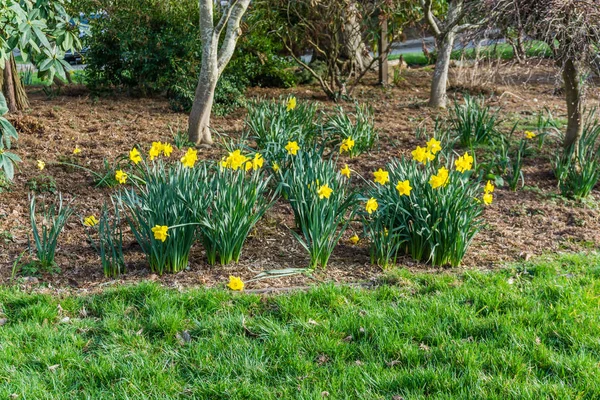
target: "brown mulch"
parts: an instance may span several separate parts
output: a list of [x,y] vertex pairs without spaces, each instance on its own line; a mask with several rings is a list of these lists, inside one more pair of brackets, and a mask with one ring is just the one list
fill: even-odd
[[[246,280],[265,270],[306,267],[308,257],[289,231],[293,224],[291,209],[281,200],[269,211],[248,239],[239,263],[227,266],[207,266],[200,244],[193,248],[188,270],[174,275],[155,276],[147,268],[143,255],[130,236],[125,240],[128,273],[116,280],[104,279],[98,257],[88,243],[78,216],[97,215],[102,203],[108,199],[112,190],[94,188],[91,174],[52,163],[71,158],[76,145],[82,149],[77,162],[94,170],[100,170],[104,159],[113,160],[127,152],[138,142],[148,148],[151,141],[172,141],[172,132],[186,129],[187,115],[170,112],[167,100],[159,98],[94,97],[81,87],[51,99],[35,88],[30,91],[32,111],[11,118],[21,135],[16,150],[24,159],[11,190],[0,193],[0,282],[9,282],[14,261],[27,250],[29,234],[28,180],[41,174],[36,167],[36,159],[43,159],[47,165],[43,173],[55,177],[59,191],[76,206],[77,216],[71,219],[61,237],[56,259],[61,273],[43,275],[40,280],[53,287],[93,290],[115,284],[155,279],[169,286],[216,286],[225,284],[229,275],[237,275]],[[563,251],[580,251],[598,247],[600,240],[600,214],[595,202],[578,203],[560,198],[551,170],[550,159],[553,149],[548,147],[540,154],[525,161],[526,189],[515,192],[502,188],[497,189],[494,204],[485,211],[485,227],[476,237],[461,268],[489,269],[532,256]],[[357,97],[374,108],[381,139],[377,149],[356,159],[343,160],[354,170],[367,177],[391,157],[406,154],[424,140],[415,138],[416,128],[427,126],[430,132],[435,118],[446,113],[425,108],[431,73],[427,68],[403,71],[405,79],[397,87],[384,89],[369,82],[358,88]],[[564,99],[555,94],[554,72],[550,66],[540,66],[535,78],[508,86],[504,80],[490,88],[492,105],[501,107],[504,118],[528,118],[548,106],[556,118],[565,116]],[[327,269],[308,274],[255,282],[248,285],[248,289],[301,286],[317,282],[354,282],[372,280],[382,273],[381,269],[370,264],[369,254],[364,242],[354,247],[346,239],[354,233],[348,232],[336,249]],[[304,86],[287,90],[252,89],[248,95],[254,97],[277,97],[291,92],[301,101],[319,101],[327,108],[335,106],[324,98],[318,87]],[[236,136],[243,128],[244,109],[232,115],[213,119],[213,128],[222,133]],[[407,257],[398,261],[400,266],[422,271],[444,270],[413,262]],[[225,153],[219,146],[199,149],[199,158],[219,158]],[[598,104],[597,93],[589,93],[588,101]]]

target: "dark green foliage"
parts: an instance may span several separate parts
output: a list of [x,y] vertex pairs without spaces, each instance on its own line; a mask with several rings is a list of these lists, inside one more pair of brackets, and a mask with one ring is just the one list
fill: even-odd
[[36,194],[49,193],[54,194],[57,190],[57,185],[56,180],[51,176],[42,174],[35,177],[31,178],[27,181],[27,186],[29,190],[35,192]]

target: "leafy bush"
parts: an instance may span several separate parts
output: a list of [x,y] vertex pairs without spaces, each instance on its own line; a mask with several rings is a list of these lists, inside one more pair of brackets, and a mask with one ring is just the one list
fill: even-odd
[[11,147],[11,140],[18,140],[18,135],[15,129],[9,121],[4,116],[8,111],[6,100],[2,93],[0,93],[0,170],[8,180],[12,180],[14,176],[14,167],[16,163],[21,161],[20,157],[9,151]]
[[558,150],[553,163],[554,173],[558,180],[558,184],[562,194],[569,197],[582,198],[587,197],[598,182],[600,178],[600,145],[597,140],[600,134],[600,124],[595,117],[595,109],[587,117],[581,137],[578,146],[572,146],[563,151]]
[[[123,252],[123,235],[121,227],[121,220],[119,208],[115,206],[113,208],[114,216],[111,216],[105,203],[102,209],[99,220],[96,220],[95,216],[89,216],[82,222],[89,228],[87,232],[88,239],[100,257],[104,273],[106,277],[115,277],[125,272],[125,264]],[[97,238],[95,241],[90,232],[92,229],[97,231]]]
[[355,106],[355,112],[352,114],[346,113],[342,107],[338,107],[336,115],[329,116],[324,128],[325,132],[329,133],[330,137],[335,143],[342,144],[346,141],[353,144],[350,146],[341,147],[340,152],[347,152],[351,157],[355,157],[367,151],[372,149],[375,143],[378,138],[378,134],[374,127],[374,117],[373,110],[369,106],[363,105],[362,106],[357,103]]
[[450,127],[454,134],[458,137],[460,144],[464,147],[471,147],[474,145],[488,143],[492,140],[496,134],[496,126],[498,118],[497,114],[492,112],[489,106],[486,106],[483,98],[479,99],[464,95],[464,104],[460,104],[457,100],[454,100],[453,107],[450,111]]
[[334,249],[349,222],[354,216],[357,196],[354,191],[350,188],[348,179],[342,175],[333,159],[324,160],[322,151],[313,148],[306,150],[299,150],[296,155],[290,156],[289,167],[279,171],[282,191],[289,202],[294,213],[296,225],[301,234],[291,231],[311,256],[310,267],[315,268],[319,266],[325,268]]
[[[214,265],[218,255],[221,265],[239,261],[243,246],[251,230],[273,204],[275,197],[271,199],[267,197],[269,178],[265,179],[261,169],[263,163],[262,158],[258,153],[252,158],[245,157],[239,150],[231,153],[227,159],[220,167],[203,165],[202,178],[189,183],[188,191],[183,195],[194,217],[194,221],[198,223],[202,241],[205,249],[209,264]],[[247,165],[251,172],[247,172]],[[232,162],[233,157],[238,159]]]
[[58,207],[53,204],[42,204],[41,228],[38,224],[36,213],[36,195],[30,197],[30,221],[37,258],[36,267],[45,271],[50,271],[55,265],[55,255],[59,236],[67,221],[75,210],[68,205],[64,206],[62,196],[59,192],[58,199]]
[[425,261],[437,266],[449,264],[453,266],[459,265],[481,224],[480,218],[484,205],[492,202],[493,184],[489,184],[482,198],[478,183],[470,179],[473,159],[467,153],[454,161],[454,169],[445,155],[428,146],[427,152],[433,157],[424,157],[418,149],[413,152],[413,160],[395,159],[388,163],[385,169],[374,173],[377,182],[371,183],[364,199],[366,208],[361,213],[367,235],[371,241],[371,256],[373,261],[385,267],[394,263],[397,255],[403,253],[408,254],[418,261]]
[[190,249],[196,237],[196,227],[193,214],[187,205],[182,199],[182,193],[188,192],[190,183],[206,178],[202,176],[205,172],[203,168],[189,168],[181,163],[174,165],[167,164],[161,159],[147,162],[145,158],[137,163],[137,172],[140,176],[131,175],[131,181],[134,187],[122,190],[118,195],[119,202],[127,211],[127,220],[136,239],[147,257],[151,270],[159,274],[166,272],[179,272],[187,267]]

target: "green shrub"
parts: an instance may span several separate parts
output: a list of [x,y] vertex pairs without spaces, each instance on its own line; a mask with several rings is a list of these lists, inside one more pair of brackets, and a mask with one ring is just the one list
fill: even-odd
[[497,133],[496,126],[498,118],[497,113],[493,113],[488,105],[486,106],[483,98],[479,99],[464,95],[464,105],[455,100],[450,111],[450,128],[459,141],[461,146],[470,148],[474,145],[487,143],[491,142]]
[[8,180],[12,180],[14,176],[14,167],[16,163],[21,161],[20,157],[9,151],[11,148],[11,140],[18,140],[18,135],[15,129],[9,121],[4,116],[8,111],[6,100],[2,93],[0,93],[0,171]]
[[[272,205],[276,195],[271,198],[268,197],[268,190],[269,178],[265,178],[262,172],[262,158],[258,153],[252,158],[248,158],[237,151],[231,152],[227,160],[237,156],[239,165],[226,161],[220,166],[202,166],[205,170],[201,178],[189,183],[188,191],[183,195],[199,227],[200,237],[204,246],[209,264],[214,265],[219,257],[219,262],[223,265],[233,262],[238,262],[245,242],[251,231],[264,214]],[[250,163],[251,172],[246,171],[246,163]]]
[[281,189],[285,197],[289,201],[294,214],[296,226],[300,233],[292,231],[294,235],[310,255],[310,269],[319,266],[325,268],[332,253],[341,236],[354,215],[357,196],[349,185],[349,180],[341,174],[333,159],[323,159],[323,152],[314,148],[306,150],[300,149],[296,155],[288,155],[289,164],[278,172],[281,183]]
[[27,186],[29,190],[35,192],[36,194],[49,193],[54,194],[57,190],[57,185],[56,181],[53,177],[48,175],[41,174],[37,176],[32,178],[27,181]]
[[[58,199],[58,206],[51,204],[50,205],[44,204],[42,206],[41,218],[36,217],[36,195],[30,196],[30,221],[37,259],[35,263],[36,268],[46,271],[52,270],[55,266],[55,254],[59,236],[70,216],[74,213],[74,209],[67,205],[63,206],[63,201],[62,196],[59,192]],[[38,218],[41,222],[41,225],[38,224]]]
[[[105,277],[116,277],[125,272],[125,264],[123,252],[123,235],[121,225],[121,220],[119,208],[115,206],[113,208],[113,216],[111,216],[105,203],[100,213],[100,219],[96,220],[94,216],[88,216],[82,223],[88,227],[87,231],[88,239],[100,257]],[[96,239],[94,239],[90,231],[96,231]]]
[[557,154],[553,163],[554,173],[558,181],[558,184],[562,194],[567,197],[584,198],[588,196],[600,179],[600,145],[597,140],[600,134],[600,124],[595,117],[595,109],[587,115],[582,135],[578,146],[572,146],[565,150],[557,150]]
[[[435,159],[424,164],[414,160],[394,159],[382,170],[377,172],[377,178],[388,177],[376,183],[372,183],[362,199],[366,205],[361,213],[366,233],[371,241],[371,255],[373,262],[386,267],[394,263],[398,254],[408,254],[416,260],[429,262],[436,266],[447,265],[456,266],[460,264],[474,236],[480,228],[481,224],[480,218],[484,204],[491,203],[493,187],[490,185],[482,198],[479,183],[470,179],[473,159],[463,155],[453,163],[443,153],[438,153]],[[452,166],[463,167],[457,170]]]
[[364,105],[355,104],[355,113],[346,113],[342,107],[337,107],[337,113],[328,117],[323,130],[328,133],[331,140],[338,144],[343,144],[344,140],[348,141],[350,138],[352,144],[347,150],[341,149],[340,152],[348,153],[351,157],[355,157],[367,151],[371,150],[378,139],[378,134],[375,129],[374,124],[374,115],[371,107]]

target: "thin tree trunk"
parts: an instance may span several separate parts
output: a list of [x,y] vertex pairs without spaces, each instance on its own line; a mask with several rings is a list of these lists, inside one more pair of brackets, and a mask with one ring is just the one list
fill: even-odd
[[189,136],[189,140],[197,144],[207,144],[209,145],[213,143],[212,136],[210,129],[210,117],[214,99],[214,94],[218,78],[218,74],[216,70],[208,73],[201,72],[200,79],[196,89],[194,102],[190,113],[188,130]]
[[2,91],[5,96],[10,113],[11,112],[21,111],[29,108],[29,104],[28,97],[18,71],[17,65],[13,55],[12,54],[10,60],[6,62],[4,70],[2,72],[3,77],[2,82]]
[[[358,14],[359,12],[355,2],[352,2],[344,12],[346,22],[342,34],[342,56],[351,62],[354,73],[359,74],[365,70],[370,65],[372,58],[363,40],[362,31]],[[387,50],[385,49],[379,49],[380,52]]]
[[583,107],[582,90],[578,68],[572,59],[567,59],[564,64],[563,69],[563,75],[567,105],[568,121],[565,139],[563,145],[565,149],[575,146],[575,149],[579,144],[579,140],[583,131],[583,124],[582,120],[583,112]]
[[436,108],[446,108],[447,102],[447,90],[449,66],[455,38],[455,32],[448,32],[445,36],[438,38],[436,42],[437,58],[433,78],[430,97],[429,106]]

